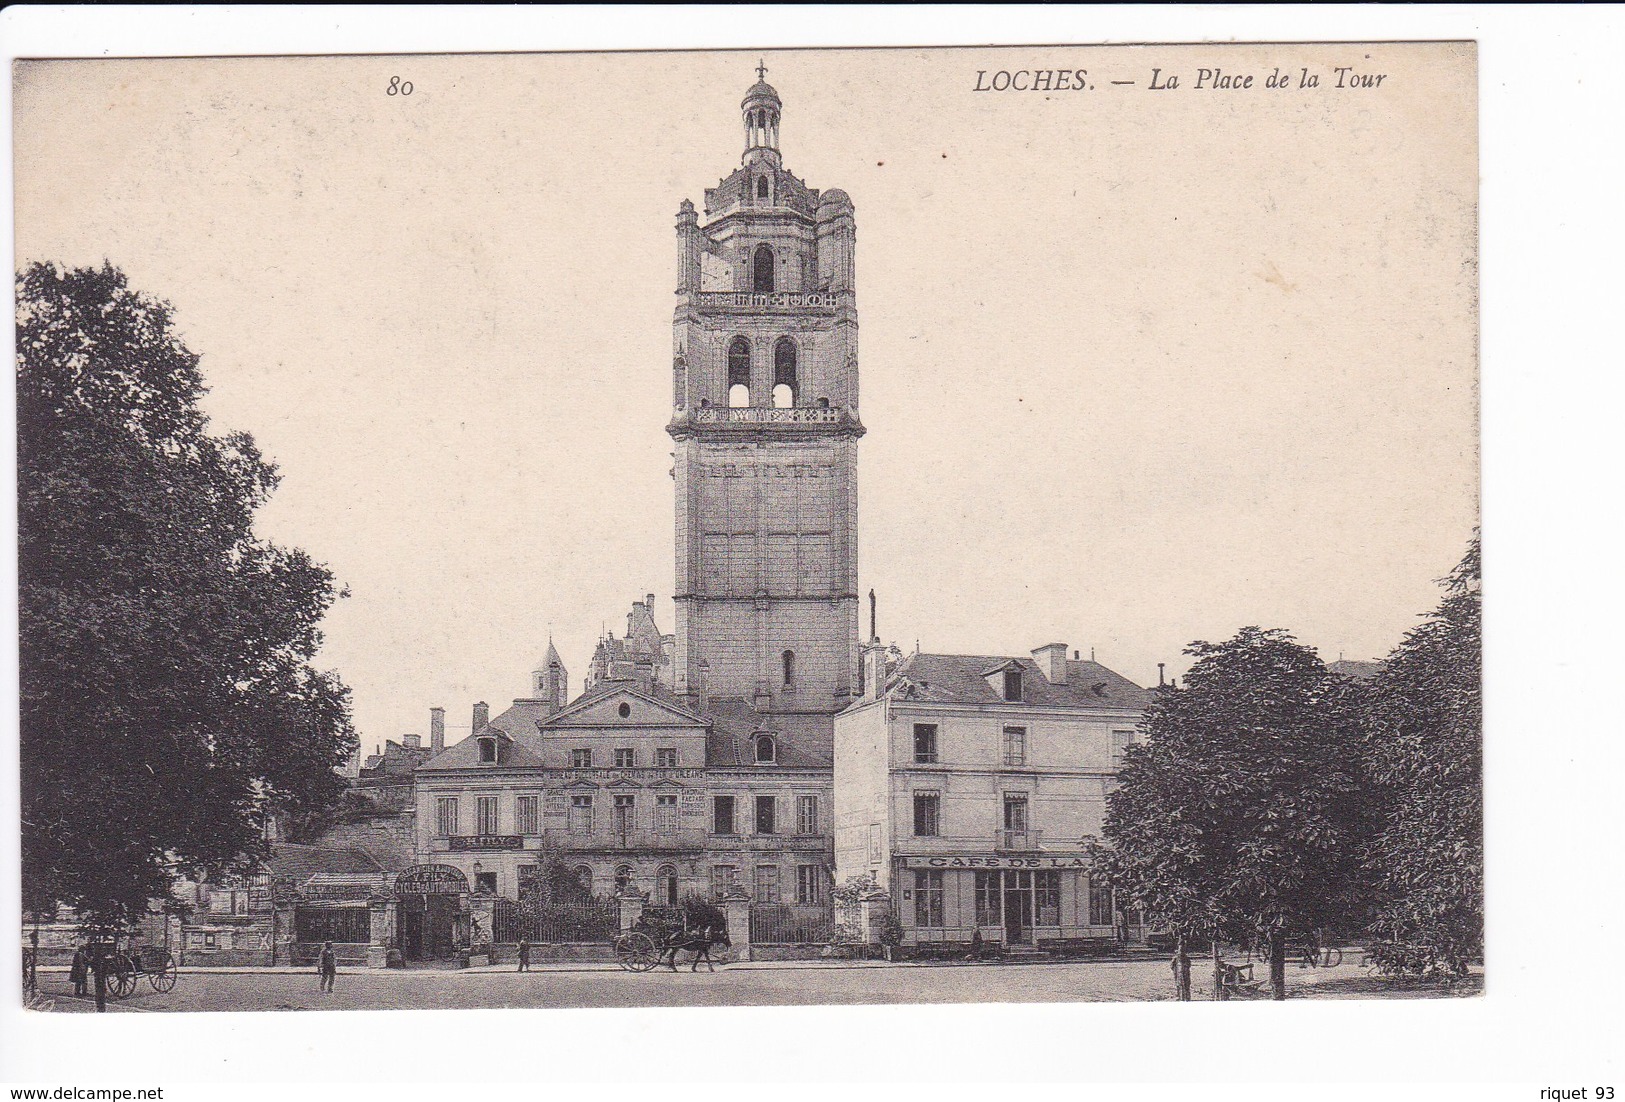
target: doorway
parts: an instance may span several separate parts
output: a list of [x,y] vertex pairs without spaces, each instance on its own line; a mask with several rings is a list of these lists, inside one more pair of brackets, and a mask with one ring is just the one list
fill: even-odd
[[399,916],[400,949],[406,962],[424,962],[450,959],[454,954],[456,946],[455,932],[458,913],[458,896],[449,894],[408,894],[401,897]]
[[1033,920],[1032,872],[1023,870],[1008,870],[1004,872],[1003,900],[1006,943],[1011,945],[1028,944],[1031,940]]

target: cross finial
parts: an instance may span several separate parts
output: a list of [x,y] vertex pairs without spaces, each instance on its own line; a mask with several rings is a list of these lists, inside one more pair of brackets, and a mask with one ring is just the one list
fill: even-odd
[[759,80],[765,80],[765,74],[766,70],[765,63],[765,59],[759,59],[759,64],[757,69]]

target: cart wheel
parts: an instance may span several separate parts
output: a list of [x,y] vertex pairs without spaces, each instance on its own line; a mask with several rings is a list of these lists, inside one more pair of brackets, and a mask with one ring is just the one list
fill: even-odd
[[136,980],[133,967],[127,958],[119,958],[113,965],[112,969],[107,981],[108,990],[115,998],[122,998],[127,996],[133,991]]
[[659,963],[660,952],[652,939],[643,933],[634,933],[629,937],[631,954],[633,958],[633,970],[639,972],[649,972]]
[[149,973],[149,981],[153,989],[160,993],[167,993],[173,989],[177,982],[178,970],[172,955],[165,953],[161,959],[159,968]]

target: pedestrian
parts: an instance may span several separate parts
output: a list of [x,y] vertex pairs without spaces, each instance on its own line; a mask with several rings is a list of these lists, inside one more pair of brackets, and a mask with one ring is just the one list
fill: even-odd
[[74,995],[78,997],[87,996],[88,971],[89,959],[85,946],[81,945],[75,949],[70,968],[70,979],[74,986]]
[[320,978],[320,989],[324,992],[332,992],[336,973],[336,954],[331,941],[325,941],[318,962],[318,970]]
[[1120,909],[1115,912],[1116,926],[1116,940],[1120,946],[1125,946],[1129,939],[1129,925],[1126,913]]
[[521,940],[518,946],[518,960],[517,971],[528,971],[530,960],[530,943],[526,940]]
[[970,960],[974,962],[979,962],[984,948],[984,943],[980,928],[973,930],[973,935],[970,944]]

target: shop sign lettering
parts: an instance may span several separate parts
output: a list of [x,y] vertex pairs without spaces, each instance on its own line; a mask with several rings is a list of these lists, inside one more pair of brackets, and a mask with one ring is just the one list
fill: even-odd
[[991,855],[963,855],[911,856],[902,858],[904,868],[932,869],[1070,869],[1087,870],[1091,866],[1087,855],[1053,855],[1012,857]]

